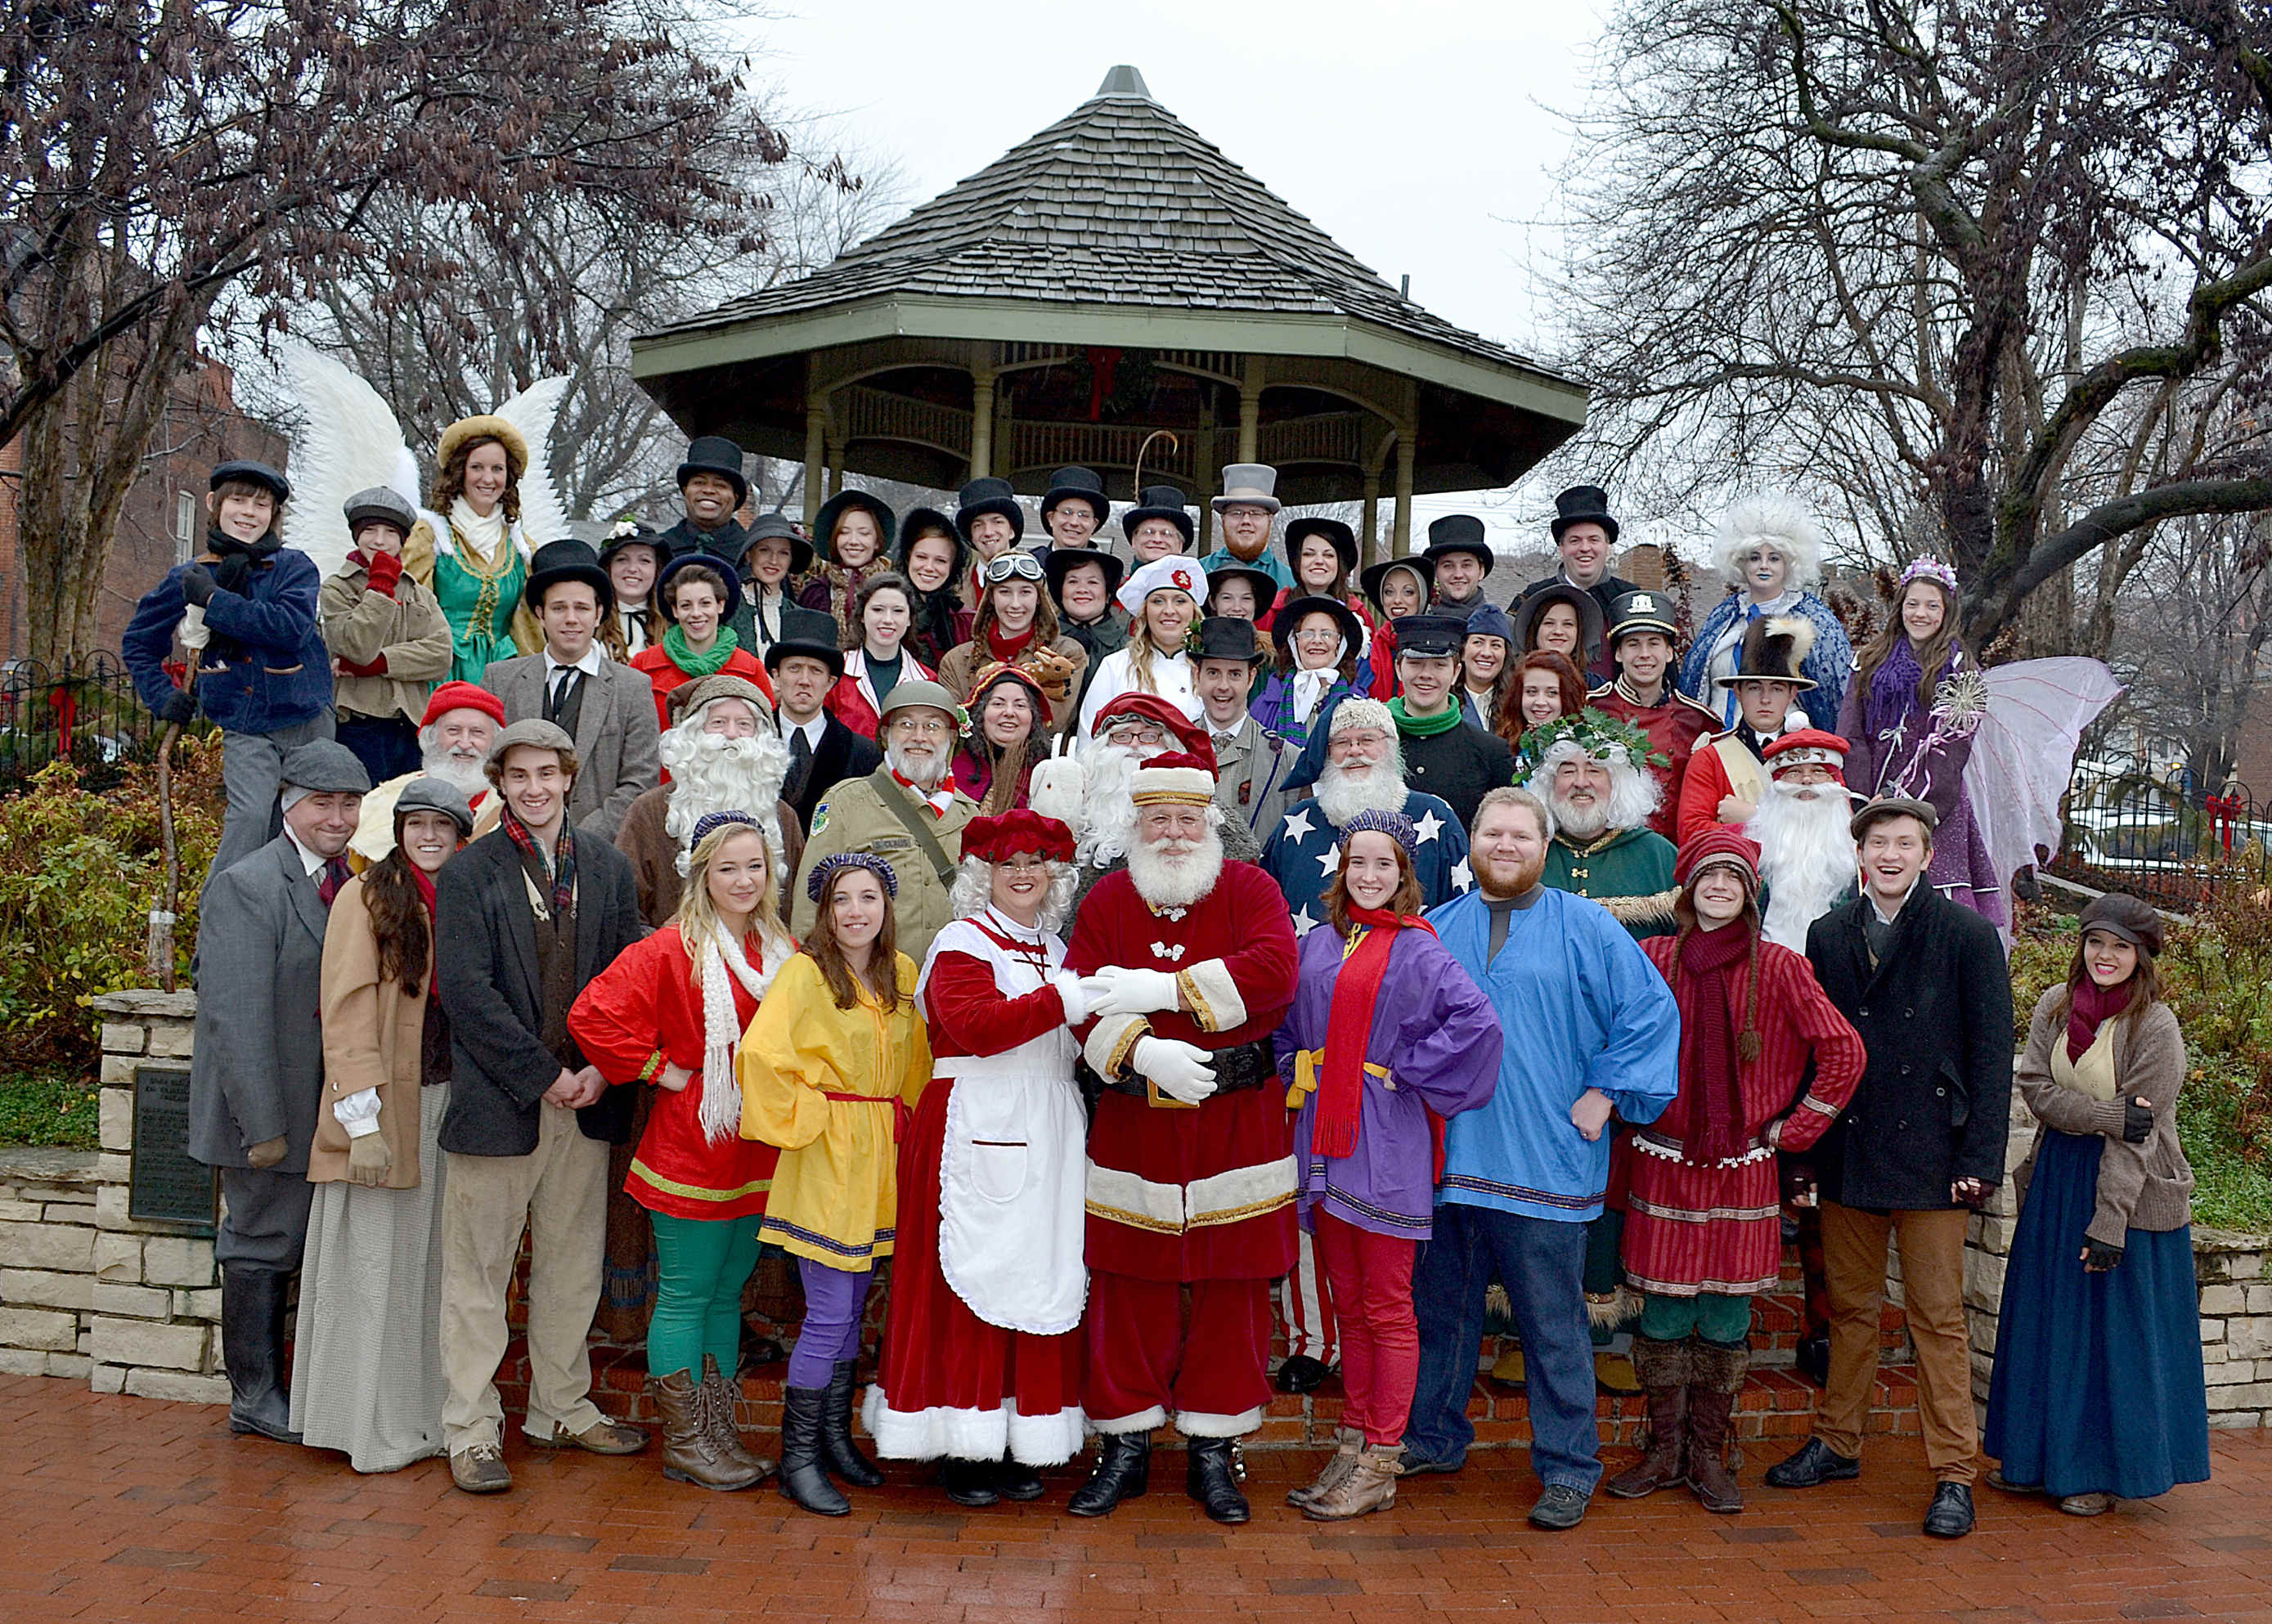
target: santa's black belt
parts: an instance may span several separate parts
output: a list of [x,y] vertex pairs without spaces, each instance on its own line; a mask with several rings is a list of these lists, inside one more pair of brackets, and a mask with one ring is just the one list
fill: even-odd
[[[1261,1087],[1278,1081],[1272,1045],[1266,1039],[1210,1053],[1207,1061],[1216,1077],[1215,1096]],[[1138,1073],[1111,1079],[1103,1085],[1113,1091],[1147,1099],[1151,1091],[1147,1079]]]

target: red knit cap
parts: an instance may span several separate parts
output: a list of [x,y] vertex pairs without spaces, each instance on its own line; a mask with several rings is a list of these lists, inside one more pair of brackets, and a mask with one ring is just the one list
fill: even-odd
[[965,825],[961,841],[961,856],[999,864],[1018,853],[1029,853],[1055,862],[1072,862],[1076,852],[1072,832],[1064,823],[1022,808],[997,816],[975,817]]
[[1099,710],[1091,735],[1102,737],[1115,719],[1125,716],[1139,717],[1159,723],[1177,739],[1183,753],[1198,757],[1211,774],[1219,771],[1208,730],[1192,720],[1176,704],[1158,695],[1131,691],[1117,697]]
[[1716,862],[1732,865],[1741,869],[1747,890],[1757,891],[1760,846],[1732,825],[1714,824],[1691,836],[1678,849],[1674,878],[1678,887],[1685,893],[1703,868]]
[[472,682],[460,680],[442,683],[433,692],[420,722],[422,727],[434,725],[443,714],[455,709],[474,709],[490,715],[501,728],[507,721],[503,700],[493,693]]

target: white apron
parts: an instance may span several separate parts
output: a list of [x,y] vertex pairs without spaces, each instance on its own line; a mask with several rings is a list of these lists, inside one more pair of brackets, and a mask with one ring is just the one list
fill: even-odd
[[[978,1319],[1006,1330],[1043,1336],[1068,1332],[1079,1324],[1086,1300],[1085,1218],[1086,1116],[1072,1073],[1076,1046],[1070,1030],[1063,1026],[998,1055],[942,1057],[934,1062],[933,1077],[953,1080],[946,1110],[941,1173],[939,1254],[942,1276]],[[1045,980],[1034,965],[1006,951],[969,920],[957,920],[940,932],[932,950],[966,952],[993,965],[998,988],[1008,998],[1039,991]],[[1062,966],[1065,947],[1055,935],[1040,935],[1052,971]],[[1016,928],[990,911],[988,927],[1011,935]]]

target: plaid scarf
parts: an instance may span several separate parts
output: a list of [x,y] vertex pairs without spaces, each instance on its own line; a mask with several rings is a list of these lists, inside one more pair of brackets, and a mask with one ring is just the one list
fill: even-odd
[[550,862],[547,865],[530,831],[508,803],[503,809],[501,824],[526,862],[542,872],[549,868],[552,880],[552,908],[555,918],[564,918],[572,907],[575,881],[572,828],[564,812]]

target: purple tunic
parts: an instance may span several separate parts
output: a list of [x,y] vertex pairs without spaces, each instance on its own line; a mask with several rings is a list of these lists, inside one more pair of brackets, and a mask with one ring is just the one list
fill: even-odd
[[[1298,1213],[1304,1228],[1312,1228],[1318,1203],[1356,1228],[1418,1241],[1430,1240],[1435,1195],[1434,1139],[1427,1112],[1446,1117],[1489,1103],[1495,1091],[1502,1056],[1503,1034],[1491,1003],[1430,931],[1408,927],[1398,934],[1377,999],[1365,1059],[1389,1070],[1388,1083],[1368,1072],[1364,1078],[1356,1144],[1349,1158],[1327,1158],[1311,1153],[1316,1095],[1305,1095],[1295,1126]],[[1274,1038],[1279,1074],[1290,1086],[1297,1075],[1297,1055],[1325,1045],[1334,988],[1345,961],[1345,942],[1329,927],[1311,931],[1301,942],[1296,999]]]

